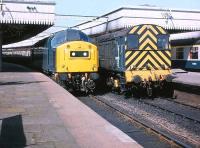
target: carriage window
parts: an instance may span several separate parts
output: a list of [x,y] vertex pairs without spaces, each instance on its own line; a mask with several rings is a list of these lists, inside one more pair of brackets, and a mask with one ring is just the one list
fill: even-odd
[[158,35],[157,38],[157,45],[158,49],[169,49],[169,36],[164,34],[160,35]]
[[184,57],[184,53],[183,48],[177,48],[176,51],[176,59],[183,59]]
[[190,50],[190,54],[189,52],[190,59],[198,59],[198,47],[191,47]]
[[129,34],[127,38],[127,44],[128,48],[126,48],[130,50],[131,49],[138,49],[139,42],[138,35],[130,34]]

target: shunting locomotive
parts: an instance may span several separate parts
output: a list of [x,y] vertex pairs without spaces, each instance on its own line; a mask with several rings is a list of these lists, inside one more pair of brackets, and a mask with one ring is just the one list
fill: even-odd
[[70,90],[82,91],[87,93],[89,92],[93,92],[95,88],[95,82],[98,78],[98,66],[99,68],[98,50],[96,46],[90,42],[90,38],[82,32],[78,30],[72,29],[68,29],[63,31],[58,32],[49,37],[46,43],[43,53],[43,62],[42,67],[43,71],[50,74],[58,82],[66,87]]
[[140,95],[145,94],[148,96],[153,96],[158,94],[158,92],[162,92],[166,95],[173,95],[173,89],[170,82],[172,81],[171,69],[171,54],[169,40],[169,35],[164,28],[156,25],[146,24],[141,24],[143,25],[138,25],[131,28],[127,28],[119,31],[112,32],[108,32],[95,38],[99,51],[100,69],[100,73],[104,76],[106,80],[106,84],[114,90],[121,92],[130,91],[134,94],[138,94]]

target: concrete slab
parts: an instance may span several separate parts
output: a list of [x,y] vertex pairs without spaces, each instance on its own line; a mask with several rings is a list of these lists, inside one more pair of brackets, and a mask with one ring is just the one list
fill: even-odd
[[182,69],[172,69],[172,73],[186,73],[188,72]]
[[80,101],[69,93],[64,89],[43,74],[36,72],[22,72],[24,69],[19,72],[4,72],[0,73],[0,148],[15,147],[31,147],[29,148],[37,147],[42,148],[46,147],[51,148],[51,147],[66,148],[66,147],[75,148],[81,147],[82,148],[103,148],[118,147],[116,148],[126,147],[130,148],[137,147],[141,147],[138,143],[102,118],[88,107],[80,102]]
[[189,72],[185,73],[176,73],[175,75],[176,77],[173,81],[173,82],[178,83],[191,85],[198,86],[200,87],[200,73],[196,72]]

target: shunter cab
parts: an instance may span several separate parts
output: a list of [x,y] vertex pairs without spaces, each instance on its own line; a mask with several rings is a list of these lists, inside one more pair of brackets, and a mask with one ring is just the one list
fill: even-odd
[[169,35],[164,28],[156,25],[146,24],[134,26],[133,27],[109,33],[96,37],[96,41],[99,49],[100,66],[100,70],[106,75],[107,79],[107,84],[111,86],[114,89],[122,91],[130,90],[133,92],[142,88],[149,96],[153,96],[153,90],[158,88],[164,90],[167,81],[171,82],[171,51],[169,41]]

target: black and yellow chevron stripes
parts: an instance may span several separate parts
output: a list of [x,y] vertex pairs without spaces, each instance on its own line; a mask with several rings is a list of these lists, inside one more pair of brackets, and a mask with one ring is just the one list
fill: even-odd
[[155,35],[160,34],[166,34],[166,32],[162,27],[154,25],[141,25],[133,27],[129,33],[130,34],[136,34],[140,35],[144,33],[148,30],[155,34]]
[[141,25],[133,27],[129,33],[130,34],[135,34],[139,36],[139,45],[138,50],[130,50],[126,51],[125,56],[125,66],[127,70],[138,69],[143,69],[147,67],[147,64],[151,69],[155,69],[155,70],[159,69],[163,69],[163,65],[167,66],[165,67],[170,67],[171,65],[171,54],[169,50],[159,50],[157,46],[157,35],[163,34],[167,34],[165,30],[162,27],[154,25]]
[[130,70],[135,69],[135,68],[140,70],[145,69],[147,65],[151,67],[151,69],[157,70],[159,69],[163,69],[163,65],[167,66],[165,67],[170,67],[171,65],[170,55],[171,55],[170,51],[154,51],[156,50],[148,51],[143,51],[137,50],[139,51],[126,51],[125,56],[125,62],[126,70]]

